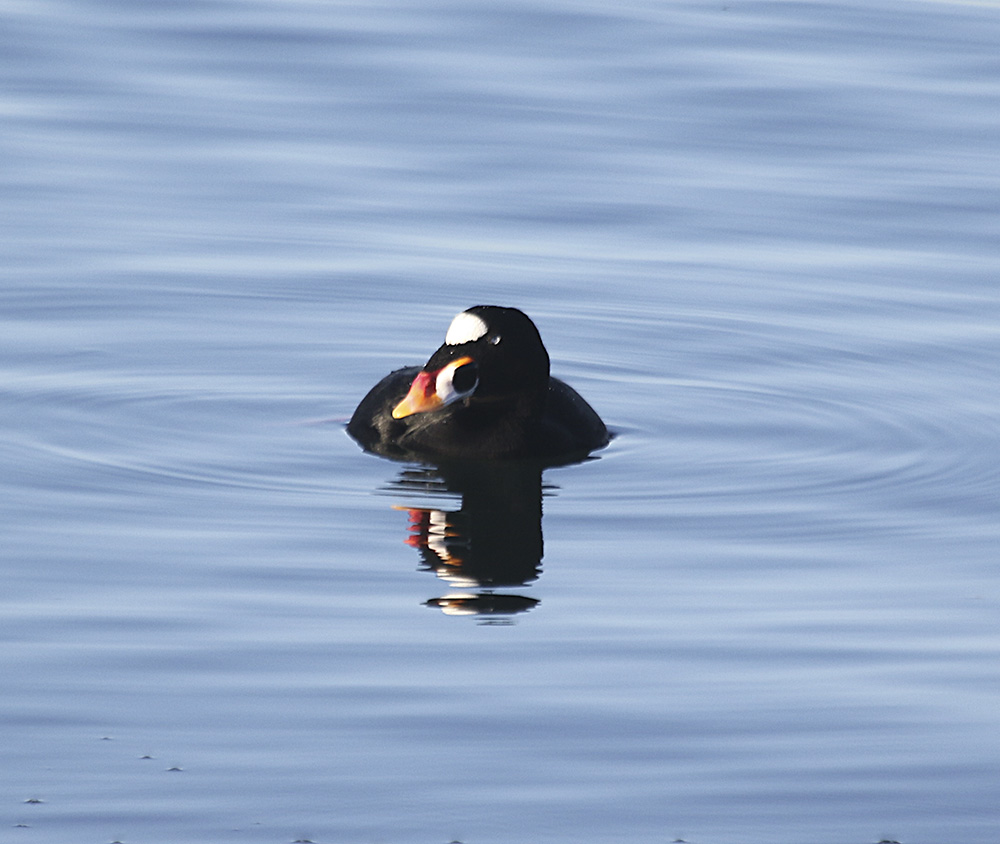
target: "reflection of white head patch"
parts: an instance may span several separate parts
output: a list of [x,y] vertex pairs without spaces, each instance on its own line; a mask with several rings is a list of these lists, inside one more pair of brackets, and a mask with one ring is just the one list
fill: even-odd
[[486,323],[477,315],[467,312],[462,312],[457,315],[452,322],[446,334],[445,343],[449,345],[458,345],[477,340],[484,336],[488,330]]

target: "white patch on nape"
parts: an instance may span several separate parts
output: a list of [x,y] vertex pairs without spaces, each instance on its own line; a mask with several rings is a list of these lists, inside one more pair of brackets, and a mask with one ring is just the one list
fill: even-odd
[[470,312],[462,312],[457,315],[452,322],[446,334],[445,343],[449,345],[459,345],[480,339],[488,332],[488,326],[480,317]]

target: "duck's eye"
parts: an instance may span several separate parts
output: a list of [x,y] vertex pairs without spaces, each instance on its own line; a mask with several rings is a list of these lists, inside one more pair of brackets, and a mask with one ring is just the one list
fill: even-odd
[[467,393],[473,390],[478,384],[478,367],[476,363],[471,362],[458,367],[454,372],[452,376],[452,388],[458,393]]
[[501,340],[501,335],[494,335],[489,338],[489,343],[492,345],[498,345]]

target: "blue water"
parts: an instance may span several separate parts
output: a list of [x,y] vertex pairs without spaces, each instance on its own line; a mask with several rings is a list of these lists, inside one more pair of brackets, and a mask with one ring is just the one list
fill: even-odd
[[[0,495],[0,731],[0,841],[357,842],[799,844],[996,842],[1000,828],[1000,284],[1000,9],[988,3],[489,3],[39,2],[5,4],[0,29]],[[559,375],[579,390],[618,434],[595,461],[546,471],[541,481],[543,557],[492,589],[436,559],[416,528],[455,519],[468,501],[433,475],[361,453],[342,428],[360,397],[391,368],[425,361],[457,311],[478,303],[514,304],[535,318]]]

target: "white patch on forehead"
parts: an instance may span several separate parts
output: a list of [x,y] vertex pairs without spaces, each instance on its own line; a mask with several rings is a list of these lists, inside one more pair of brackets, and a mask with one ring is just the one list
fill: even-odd
[[467,312],[462,312],[457,315],[452,322],[446,334],[445,343],[449,345],[458,345],[477,340],[484,336],[488,330],[486,323],[477,315]]

